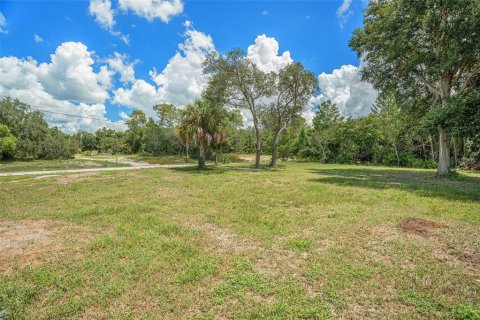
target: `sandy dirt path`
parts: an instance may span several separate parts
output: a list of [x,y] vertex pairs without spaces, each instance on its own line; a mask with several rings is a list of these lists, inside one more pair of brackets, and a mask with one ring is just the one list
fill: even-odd
[[196,164],[173,164],[169,165],[151,164],[144,164],[138,165],[138,162],[136,166],[126,167],[116,167],[94,168],[76,169],[54,170],[32,171],[12,172],[4,173],[0,173],[0,177],[7,176],[37,175],[39,175],[69,173],[98,172],[107,171],[139,170],[137,169],[163,168],[168,168],[189,167],[198,165]]

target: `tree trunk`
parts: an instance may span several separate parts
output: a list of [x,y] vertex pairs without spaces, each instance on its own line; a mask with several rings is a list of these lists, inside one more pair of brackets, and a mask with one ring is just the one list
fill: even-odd
[[398,149],[395,143],[393,143],[393,145],[395,153],[397,160],[397,166],[400,166],[400,160],[399,156]]
[[425,144],[424,140],[422,139],[421,138],[422,144],[422,155],[424,160],[426,160]]
[[261,143],[260,134],[258,127],[259,126],[255,123],[254,122],[255,126],[256,142],[256,151],[255,164],[255,168],[259,168],[260,166],[261,147]]
[[185,162],[188,162],[189,156],[189,143],[187,143],[186,146],[186,157]]
[[206,169],[205,160],[205,150],[204,145],[200,143],[199,146],[199,151],[198,168],[199,170],[203,170]]
[[271,167],[275,167],[276,166],[277,154],[277,148],[281,131],[282,130],[275,132],[272,148],[272,153],[270,165]]
[[439,132],[439,153],[438,160],[437,175],[444,175],[449,173],[450,171],[450,167],[449,150],[447,142],[446,134],[445,130],[441,127],[438,128]]
[[215,165],[218,165],[218,146],[216,146],[215,155]]
[[270,165],[271,167],[275,167],[276,166],[277,154],[277,145],[278,135],[276,132],[274,139],[272,147],[272,152]]

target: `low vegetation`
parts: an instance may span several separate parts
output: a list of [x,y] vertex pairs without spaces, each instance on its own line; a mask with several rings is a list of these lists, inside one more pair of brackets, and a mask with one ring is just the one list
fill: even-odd
[[290,162],[275,169],[254,170],[250,164],[223,165],[200,172],[192,168],[160,169],[46,177],[42,179],[0,177],[0,241],[1,245],[0,304],[8,319],[111,318],[179,318],[202,319],[230,318],[243,319],[276,318],[315,319],[342,318],[472,319],[479,318],[480,262],[480,175],[468,173],[442,178],[435,177],[433,170],[312,164]]
[[120,163],[116,163],[114,158],[110,160],[98,159],[70,159],[68,160],[42,160],[20,161],[12,161],[0,162],[0,173],[32,171],[66,170],[75,169],[101,168],[108,167],[122,167],[129,166],[128,164]]

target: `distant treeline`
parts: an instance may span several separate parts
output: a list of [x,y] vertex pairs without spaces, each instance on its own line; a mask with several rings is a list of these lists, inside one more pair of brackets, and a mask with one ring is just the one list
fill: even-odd
[[[277,151],[280,159],[300,159],[327,163],[366,164],[434,168],[438,151],[435,121],[432,117],[428,118],[412,117],[403,114],[399,105],[391,95],[381,94],[370,115],[357,118],[345,118],[341,116],[336,105],[327,100],[317,108],[312,127],[307,126],[303,118],[297,118],[288,128],[279,140]],[[19,159],[17,160],[71,158],[75,153],[97,151],[103,153],[120,154],[144,153],[154,155],[174,155],[185,156],[186,146],[178,137],[176,129],[182,116],[182,111],[169,104],[158,105],[154,107],[158,115],[158,119],[149,118],[140,110],[133,111],[127,123],[128,129],[124,131],[102,128],[93,133],[81,131],[71,135],[66,134],[55,127],[49,128],[41,112],[31,110],[29,106],[15,99],[3,98],[0,101],[0,155],[2,159]],[[477,104],[463,101],[462,106],[456,106],[456,115],[450,115],[450,151],[453,166],[480,169],[480,133],[472,125],[480,123],[480,114]],[[220,160],[228,161],[230,157],[225,154],[253,154],[256,150],[255,129],[243,127],[240,114],[230,118],[231,125],[227,126],[226,138],[216,150],[208,149],[207,158],[214,159],[216,151],[224,155]],[[265,125],[261,132],[262,153],[270,153],[274,133]],[[197,157],[198,151],[195,142],[191,141],[188,147],[192,156]]]

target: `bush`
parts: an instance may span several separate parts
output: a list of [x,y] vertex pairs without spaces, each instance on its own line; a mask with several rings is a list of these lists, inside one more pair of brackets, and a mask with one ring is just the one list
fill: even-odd
[[12,135],[10,130],[6,125],[0,124],[0,159],[12,159],[17,146],[17,138]]
[[408,167],[423,168],[434,168],[436,167],[436,163],[434,161],[430,160],[426,160],[418,158],[417,156],[411,153],[405,153],[401,155],[401,162],[404,166]]
[[235,162],[242,162],[242,161],[237,155],[228,153],[224,153],[224,154],[219,155],[218,161],[220,162],[218,163],[223,163],[225,164]]

